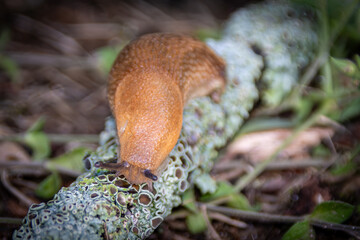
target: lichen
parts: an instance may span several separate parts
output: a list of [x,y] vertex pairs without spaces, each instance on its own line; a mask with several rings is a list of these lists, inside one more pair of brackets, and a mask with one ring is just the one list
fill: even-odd
[[[157,181],[153,185],[153,191],[149,191],[147,184],[131,185],[125,178],[117,177],[107,171],[94,167],[96,161],[112,161],[116,159],[118,147],[114,120],[110,118],[106,121],[105,129],[100,135],[99,148],[94,152],[83,157],[87,171],[68,187],[61,189],[54,198],[46,203],[32,205],[19,230],[13,233],[13,239],[143,239],[149,236],[171,212],[172,208],[181,205],[181,194],[195,184],[203,193],[215,191],[216,186],[209,173],[220,148],[233,136],[247,117],[254,103],[259,97],[256,81],[260,79],[268,84],[269,88],[265,96],[267,102],[276,103],[294,86],[299,74],[299,69],[310,61],[316,41],[316,36],[309,21],[288,5],[283,2],[253,5],[240,10],[233,15],[225,28],[223,39],[217,41],[208,39],[207,44],[226,60],[227,66],[227,74],[228,83],[219,103],[215,103],[208,96],[192,100],[184,110],[183,128],[178,142],[168,157],[168,165]],[[266,54],[260,54],[254,51],[254,43],[261,52]],[[275,89],[278,96],[273,96]]]
[[309,9],[305,9],[300,5],[296,5],[296,9],[285,1],[274,1],[266,4],[256,5],[251,5],[245,9],[237,12],[232,15],[227,24],[224,31],[224,38],[231,39],[234,41],[244,41],[254,48],[260,50],[260,54],[264,57],[266,67],[261,80],[267,85],[267,89],[263,93],[263,101],[269,105],[273,106],[279,104],[282,99],[296,86],[301,70],[306,66],[314,55],[317,44],[317,36],[315,31],[313,22],[308,19],[314,14]]

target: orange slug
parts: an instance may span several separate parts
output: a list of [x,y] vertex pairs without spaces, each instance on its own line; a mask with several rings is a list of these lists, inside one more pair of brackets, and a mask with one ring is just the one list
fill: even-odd
[[133,184],[140,184],[146,182],[151,187],[151,181],[156,181],[164,166],[165,160],[177,142],[182,126],[182,118],[184,105],[192,98],[212,94],[213,98],[220,95],[225,85],[224,71],[225,67],[224,61],[203,43],[188,36],[166,33],[146,34],[131,42],[121,51],[113,65],[109,78],[108,87],[108,99],[113,114],[115,118],[120,146],[117,163],[109,163],[97,162],[95,166],[116,171],[116,176],[123,175]]

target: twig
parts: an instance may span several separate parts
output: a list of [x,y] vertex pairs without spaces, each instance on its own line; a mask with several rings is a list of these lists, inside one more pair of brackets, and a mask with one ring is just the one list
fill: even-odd
[[177,211],[170,214],[172,215],[167,216],[166,219],[166,220],[170,221],[178,219],[182,219],[188,216],[189,215],[189,211],[185,210],[181,210]]
[[27,189],[34,191],[37,189],[38,185],[37,183],[31,181],[18,178],[14,179],[11,181],[16,185],[23,187],[25,187]]
[[13,169],[15,168],[20,169],[27,169],[31,168],[38,169],[43,169],[49,171],[50,171],[55,168],[55,170],[59,172],[61,174],[66,175],[71,177],[75,177],[80,176],[81,172],[69,169],[59,166],[50,165],[49,163],[50,162],[45,160],[44,162],[33,162],[29,163],[17,162],[0,162],[0,168],[4,168]]
[[209,214],[208,214],[211,219],[214,219],[228,224],[238,228],[246,228],[247,226],[247,224],[241,221],[233,219],[230,218],[225,215],[215,212],[209,212]]
[[[307,216],[285,216],[273,214],[254,212],[247,211],[230,208],[200,203],[197,203],[198,206],[206,205],[206,209],[209,211],[213,211],[222,213],[231,216],[238,217],[242,219],[254,221],[270,223],[273,222],[282,223],[286,223],[290,224],[305,220],[307,219]],[[337,230],[346,232],[351,235],[357,238],[360,238],[360,227],[326,222],[318,220],[312,219],[309,221],[311,225],[327,229]]]
[[201,205],[200,207],[201,213],[202,213],[207,224],[208,229],[211,239],[220,240],[222,239],[220,237],[214,228],[213,227],[210,221],[209,222],[209,218],[207,214],[207,209],[206,211],[207,206],[205,205]]
[[96,58],[91,56],[85,57],[77,57],[73,56],[71,57],[58,55],[48,54],[37,54],[33,53],[15,52],[5,52],[4,54],[14,60],[18,64],[22,66],[33,66],[37,67],[50,66],[63,68],[67,68],[80,67],[86,69],[96,69]]
[[230,201],[232,197],[230,196],[226,196],[218,198],[216,198],[215,200],[211,201],[210,201],[206,204],[213,205],[220,205],[225,203],[229,201],[229,199]]
[[6,170],[2,170],[1,173],[1,179],[2,183],[6,189],[12,193],[15,196],[28,207],[30,207],[34,202],[29,198],[13,186],[11,184],[8,180],[8,174]]

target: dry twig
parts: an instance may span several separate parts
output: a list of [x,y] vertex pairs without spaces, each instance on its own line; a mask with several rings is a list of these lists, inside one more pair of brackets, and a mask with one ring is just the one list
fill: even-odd
[[34,202],[20,191],[18,189],[11,185],[10,181],[9,181],[7,169],[6,171],[5,169],[1,171],[1,179],[2,183],[6,189],[10,192],[20,200],[20,202],[24,203],[27,207],[30,207]]

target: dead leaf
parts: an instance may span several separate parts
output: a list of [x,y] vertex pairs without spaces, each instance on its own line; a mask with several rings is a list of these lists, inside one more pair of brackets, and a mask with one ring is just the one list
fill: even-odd
[[4,143],[0,143],[0,162],[13,161],[31,162],[30,156],[29,155],[19,144],[12,142],[2,142]]
[[[278,147],[282,144],[284,140],[292,134],[292,129],[276,129],[274,130],[264,131],[247,134],[235,140],[228,148],[225,158],[232,158],[237,155],[244,155],[253,162],[260,162],[266,159],[274,153]],[[311,147],[316,146],[325,138],[331,138],[335,131],[331,128],[323,128],[315,127],[304,131],[286,148],[279,154],[279,158],[288,158],[292,157],[299,158],[309,157],[308,150]]]

